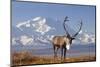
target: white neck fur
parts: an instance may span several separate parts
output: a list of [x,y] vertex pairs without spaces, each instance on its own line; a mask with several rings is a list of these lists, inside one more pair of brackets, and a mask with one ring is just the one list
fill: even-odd
[[64,39],[66,42],[66,47],[68,51],[70,48],[69,39],[65,37]]
[[71,49],[70,48],[70,45],[68,43],[66,46],[67,50]]

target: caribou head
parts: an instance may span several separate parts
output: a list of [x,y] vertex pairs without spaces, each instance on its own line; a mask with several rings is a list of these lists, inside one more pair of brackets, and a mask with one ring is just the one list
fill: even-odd
[[[68,20],[69,22],[67,15],[64,20],[63,25],[66,35],[58,36],[54,36],[52,41],[54,49],[54,58],[57,57],[57,52],[60,47],[61,49],[61,59],[64,58],[65,60],[66,54],[66,50],[69,50],[69,48],[72,43],[72,42],[79,33],[82,27],[82,22],[81,20],[79,29],[75,34],[71,36],[68,32],[66,28],[66,24],[65,24]],[[63,58],[63,56],[64,56],[64,57]]]

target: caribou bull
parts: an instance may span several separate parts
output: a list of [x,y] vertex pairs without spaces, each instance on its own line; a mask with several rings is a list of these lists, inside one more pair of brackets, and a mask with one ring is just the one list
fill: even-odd
[[61,60],[64,59],[65,59],[66,55],[66,51],[69,50],[70,46],[71,46],[72,42],[79,33],[82,27],[82,20],[81,22],[79,30],[76,32],[77,33],[72,36],[68,33],[67,28],[66,30],[65,22],[68,21],[68,17],[66,16],[64,21],[63,24],[64,29],[66,33],[66,35],[58,36],[54,36],[52,40],[53,47],[54,51],[54,60],[57,56],[57,52],[60,47],[61,49]]

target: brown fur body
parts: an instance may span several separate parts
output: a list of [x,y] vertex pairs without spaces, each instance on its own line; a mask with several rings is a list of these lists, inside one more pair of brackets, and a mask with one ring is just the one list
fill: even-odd
[[60,47],[61,49],[61,58],[62,60],[63,55],[65,59],[66,53],[66,45],[68,45],[69,41],[69,39],[65,36],[55,36],[54,38],[53,36],[52,44],[53,42],[54,52],[54,57],[57,57],[57,52]]

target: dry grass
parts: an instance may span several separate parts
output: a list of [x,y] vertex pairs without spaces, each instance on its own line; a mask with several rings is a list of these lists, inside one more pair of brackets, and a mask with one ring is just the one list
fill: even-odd
[[58,63],[63,63],[76,62],[83,62],[87,61],[85,62],[90,61],[95,61],[96,59],[96,57],[94,56],[84,56],[71,58],[67,58],[63,61],[62,62],[58,56],[58,59],[57,57],[55,61],[53,57],[43,56],[45,57],[41,56],[43,57],[39,56],[33,56],[31,53],[27,52],[21,52],[19,53],[14,53],[12,54],[12,58],[11,63],[12,61],[12,66],[16,67],[15,66],[25,65],[38,64],[45,64]]

